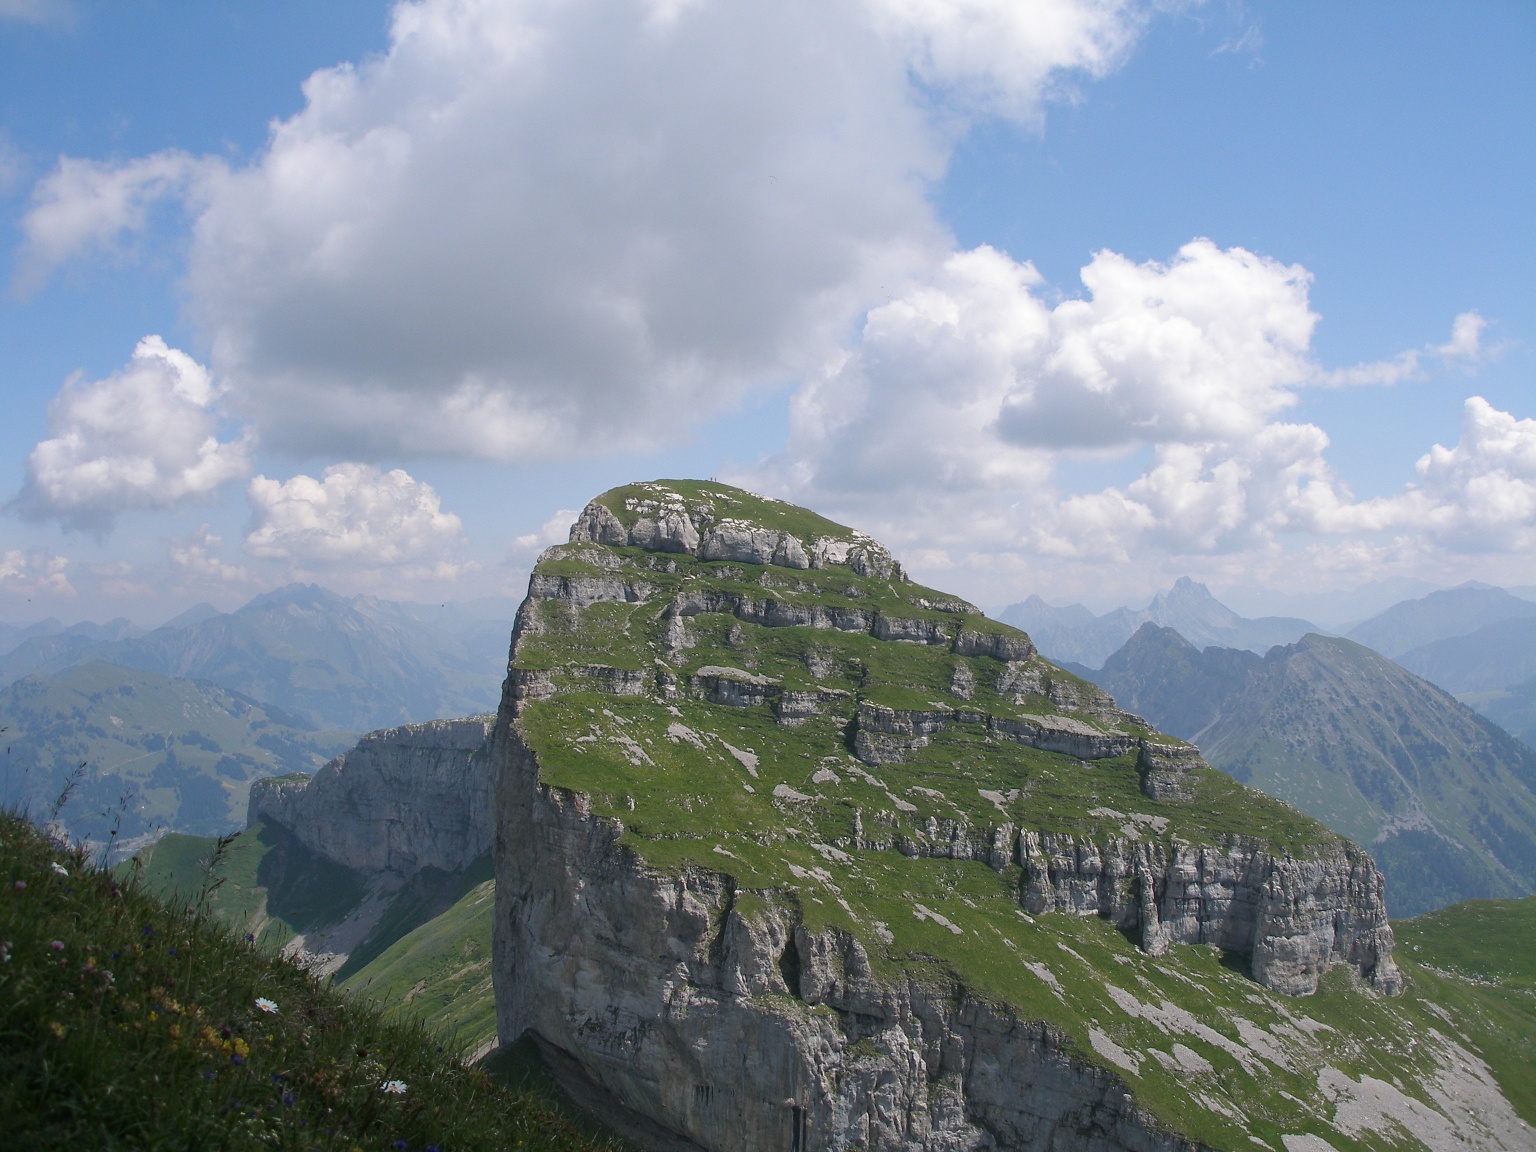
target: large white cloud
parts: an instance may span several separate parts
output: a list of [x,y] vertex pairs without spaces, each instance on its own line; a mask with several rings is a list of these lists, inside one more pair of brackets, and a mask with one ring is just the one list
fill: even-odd
[[49,407],[50,437],[37,445],[29,456],[25,486],[17,501],[20,508],[29,517],[57,519],[71,527],[104,533],[125,510],[171,508],[190,498],[205,497],[227,482],[248,475],[253,445],[249,433],[228,441],[219,440],[217,403],[220,393],[206,369],[191,357],[152,335],[138,342],[129,365],[101,381],[70,380]]
[[305,109],[275,126],[266,152],[239,170],[167,153],[115,167],[68,160],[42,185],[24,227],[34,268],[107,241],[140,218],[149,199],[188,187],[196,215],[188,281],[191,309],[210,339],[219,376],[231,379],[269,446],[368,457],[436,452],[518,460],[654,444],[725,404],[751,384],[781,382],[817,364],[845,337],[864,307],[944,256],[950,244],[927,195],[946,162],[958,112],[995,111],[1028,118],[1064,74],[1099,76],[1124,55],[1142,22],[1142,4],[1116,0],[790,0],[765,5],[706,0],[420,0],[395,7],[390,50],[376,58],[316,73],[305,85]]
[[461,569],[453,555],[463,533],[459,517],[442,509],[435,489],[400,469],[384,472],[372,465],[348,462],[328,467],[319,479],[302,474],[282,482],[262,476],[253,478],[247,491],[255,522],[245,541],[245,550],[260,558],[288,561],[302,568],[343,566],[358,571],[381,566],[414,566],[422,574],[451,578]]
[[[1462,440],[1453,450],[1437,447],[1419,462],[1417,483],[1395,497],[1357,503],[1328,464],[1329,437],[1317,426],[1283,419],[1304,389],[1343,383],[1314,360],[1307,271],[1196,239],[1167,263],[1139,263],[1102,251],[1082,270],[1084,296],[1050,304],[1035,269],[987,247],[953,255],[930,279],[869,314],[856,347],[802,386],[791,402],[791,433],[786,449],[745,479],[876,525],[913,552],[918,566],[963,564],[1033,581],[1103,563],[1220,567],[1223,557],[1260,557],[1319,538],[1407,532],[1425,547],[1516,549],[1536,544],[1536,421],[1519,421],[1477,399],[1469,401]],[[1422,357],[1467,360],[1479,356],[1482,318],[1470,312],[1455,319],[1451,341],[1354,369],[1357,384],[1385,384],[1419,370]],[[1123,484],[1075,493],[1066,477],[1075,460],[1134,472]]]

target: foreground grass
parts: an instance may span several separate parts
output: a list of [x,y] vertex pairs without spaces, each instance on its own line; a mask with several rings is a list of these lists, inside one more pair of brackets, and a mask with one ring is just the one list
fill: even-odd
[[315,984],[302,970],[256,949],[254,943],[192,907],[163,904],[133,881],[122,882],[12,815],[0,814],[0,1103],[7,1146],[181,1149],[546,1149],[560,1152],[594,1148],[572,1125],[532,1094],[508,1092],[452,1056],[420,1025],[386,1022],[376,1009]]

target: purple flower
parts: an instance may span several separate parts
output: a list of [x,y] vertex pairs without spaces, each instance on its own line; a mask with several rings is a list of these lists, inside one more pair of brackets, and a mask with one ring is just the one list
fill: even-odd
[[238,1066],[243,1064],[246,1062],[240,1054],[236,1053],[231,1056],[231,1063]]
[[62,952],[65,947],[64,943],[60,940],[55,939],[51,941],[49,947],[55,951]]
[[398,1152],[408,1152],[409,1145],[404,1139],[398,1139],[393,1142],[392,1147],[394,1149]]
[[284,1093],[282,1096],[282,1102],[284,1106],[292,1106],[295,1102],[295,1097],[289,1093]]

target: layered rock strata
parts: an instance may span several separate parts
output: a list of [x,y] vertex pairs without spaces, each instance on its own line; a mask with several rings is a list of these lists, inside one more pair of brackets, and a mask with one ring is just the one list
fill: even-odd
[[313,852],[358,870],[403,879],[429,866],[449,873],[463,869],[490,851],[494,837],[494,782],[486,746],[495,718],[485,716],[401,726],[366,734],[353,749],[333,759],[312,777],[281,777],[253,782],[248,808],[248,824],[262,819],[280,824]]
[[[583,693],[567,724],[594,724],[587,736],[569,728],[574,765],[612,723],[614,744],[650,782],[668,771],[594,691],[671,713],[667,738],[706,747],[678,707],[767,710],[785,727],[846,717],[842,740],[813,779],[846,775],[918,759],[936,747],[1027,748],[1057,772],[1089,771],[1086,760],[1135,765],[1145,795],[1173,804],[1193,794],[1199,751],[1151,732],[1102,693],[1040,660],[1023,634],[981,629],[971,606],[924,593],[922,615],[857,603],[861,588],[820,601],[773,594],[768,572],[705,572],[678,567],[677,557],[805,571],[837,565],[898,584],[901,569],[870,541],[803,536],[700,509],[656,484],[619,504],[592,503],[571,531],[572,545],[541,560],[516,623],[509,674],[491,748],[497,774],[497,906],[495,941],[498,1029],[504,1043],[528,1032],[607,1094],[693,1146],[709,1149],[857,1149],[903,1152],[1025,1148],[1069,1152],[1196,1148],[1142,1113],[1117,1074],[1086,1060],[1063,1033],[973,992],[957,977],[876,976],[867,947],[853,930],[808,928],[800,896],[789,886],[744,888],[726,865],[661,868],[648,863],[605,797],[550,784],[524,724],[569,692]],[[852,812],[853,835],[818,848],[833,870],[854,851],[981,861],[1000,871],[1018,867],[1018,913],[1105,917],[1156,956],[1175,944],[1209,944],[1247,957],[1256,982],[1289,995],[1314,992],[1325,969],[1344,963],[1384,994],[1399,988],[1380,877],[1366,853],[1333,838],[1298,857],[1245,835],[1194,845],[1156,828],[1155,838],[1050,834],[1013,823],[930,816],[886,790],[895,811]],[[848,687],[805,689],[782,659],[772,672],[699,659],[694,620],[707,615],[764,628],[831,630],[936,654],[956,703],[900,708]],[[621,626],[643,655],[624,675],[595,675],[578,641],[562,663],[549,637],[582,635],[582,619],[601,604],[630,614],[603,616],[602,646]],[[820,682],[838,663],[809,639],[801,668]],[[714,650],[754,651],[752,638],[716,622]],[[770,786],[774,804],[812,808],[816,798],[785,783]],[[738,786],[757,796],[759,757],[720,740],[751,776]],[[1014,796],[981,791],[1000,810]]]

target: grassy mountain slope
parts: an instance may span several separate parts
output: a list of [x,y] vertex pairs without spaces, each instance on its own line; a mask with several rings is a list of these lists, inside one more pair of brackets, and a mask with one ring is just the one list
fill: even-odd
[[293,585],[256,598],[236,612],[199,619],[185,626],[167,626],[138,638],[65,642],[65,636],[33,638],[0,659],[0,684],[27,674],[52,674],[94,659],[175,677],[210,681],[300,716],[315,726],[361,731],[407,722],[483,712],[495,706],[509,621],[486,618],[445,605],[437,609],[360,597],[346,599],[316,586]]
[[1518,895],[1536,890],[1536,754],[1455,699],[1375,653],[1348,640],[1312,635],[1261,658],[1245,651],[1196,649],[1170,630],[1146,626],[1108,662],[1097,678],[1119,701],[1200,745],[1209,760],[1244,781],[1295,805],[1344,834],[1369,845],[1388,880],[1389,908],[1408,916],[1470,897]]
[[[735,908],[745,916],[773,900],[793,900],[809,929],[836,926],[862,943],[876,978],[943,988],[951,980],[1030,1019],[1046,1021],[1073,1056],[1112,1069],[1157,1120],[1215,1148],[1286,1148],[1309,1133],[1337,1148],[1436,1147],[1439,1131],[1406,1102],[1473,1097],[1503,1124],[1517,1124],[1479,1057],[1416,991],[1392,1000],[1363,994],[1348,971],[1336,968],[1306,1002],[1270,993],[1243,974],[1242,963],[1207,947],[1179,947],[1160,959],[1145,954],[1098,916],[1027,915],[1020,906],[1021,869],[891,850],[880,844],[934,846],[957,829],[1012,824],[1085,837],[1222,843],[1240,835],[1301,856],[1338,841],[1322,824],[1216,770],[1193,772],[1193,801],[1153,801],[1143,794],[1132,755],[1091,761],[995,739],[979,718],[1055,717],[1111,731],[1145,733],[1139,721],[1111,709],[1080,680],[1035,658],[1021,672],[990,656],[959,655],[952,646],[883,640],[866,632],[753,623],[727,605],[769,599],[790,610],[867,611],[948,630],[1017,637],[950,596],[906,582],[893,573],[860,574],[842,566],[800,569],[578,543],[548,550],[534,572],[535,585],[568,590],[565,599],[529,597],[513,672],[528,691],[517,725],[546,785],[584,795],[591,811],[622,828],[622,841],[648,866],[675,874],[695,866],[736,878]],[[616,489],[598,500],[625,528],[682,505],[712,520],[851,539],[849,530],[723,485],[667,481]],[[855,757],[854,715],[869,706],[924,711],[946,722],[883,760]],[[1367,1096],[1376,1082],[1393,1086],[1392,1116],[1411,1116],[1405,1132],[1383,1117],[1352,1128],[1344,1103]],[[678,691],[660,700],[646,686],[671,679]],[[1450,1083],[1462,1066],[1479,1086]],[[718,683],[736,684],[731,707]]]
[[1457,904],[1393,926],[1419,995],[1443,1007],[1495,1072],[1512,1104],[1529,1122],[1536,1118],[1536,896],[1517,900],[1479,900]]
[[305,722],[227,688],[94,661],[51,678],[27,677],[0,691],[0,722],[7,745],[0,771],[0,800],[44,811],[61,790],[68,775],[82,763],[87,767],[62,819],[74,833],[101,839],[108,834],[123,795],[130,797],[121,817],[120,836],[126,840],[166,826],[202,833],[221,832],[242,823],[251,779],[287,771],[314,770],[352,741],[349,732],[315,731]]
[[[489,859],[452,875],[428,869],[391,895],[389,906],[335,977],[339,987],[375,1000],[390,1018],[419,1019],[447,1038],[456,1051],[473,1052],[495,1037],[494,1000],[490,983],[491,896]],[[210,915],[239,935],[251,934],[262,950],[277,953],[297,935],[336,925],[357,910],[369,892],[369,878],[308,851],[280,827],[259,822],[234,837],[212,876],[207,868],[217,842],[212,838],[170,834],[139,853],[135,862],[118,866],[119,876],[139,875],[148,891],[168,901],[203,901]]]
[[0,817],[0,1109],[7,1148],[72,1148],[365,1150],[522,1148],[569,1152],[595,1147],[539,1098],[503,1090],[444,1051],[434,1034],[419,1027],[387,1022],[369,1005],[316,984],[297,968],[255,949],[221,923],[183,905],[165,905],[135,881],[120,882],[9,814]]
[[1503,589],[1473,584],[1436,592],[1416,600],[1402,601],[1352,628],[1348,634],[1349,638],[1391,658],[1435,641],[1468,634],[1482,627],[1502,621],[1536,616],[1536,603],[1512,595]]

